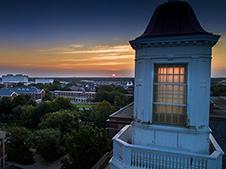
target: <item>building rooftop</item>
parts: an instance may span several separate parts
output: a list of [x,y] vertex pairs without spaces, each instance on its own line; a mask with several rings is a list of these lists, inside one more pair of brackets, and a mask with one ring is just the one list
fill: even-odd
[[9,89],[10,88],[1,88],[0,91],[0,96],[11,96],[14,91]]
[[133,103],[131,103],[126,106],[120,109],[114,113],[109,116],[111,118],[125,118],[132,119],[133,117]]
[[26,87],[28,88],[22,87],[16,87],[14,88],[1,88],[0,91],[0,96],[10,96],[14,93],[19,94],[29,94],[40,93],[41,91],[41,90],[35,87]]
[[15,88],[10,88],[10,90],[12,90],[17,93],[20,94],[28,94],[35,93],[39,93],[41,90],[35,87],[17,87]]
[[182,35],[203,34],[211,34],[207,32],[201,27],[201,26],[192,8],[187,2],[183,1],[171,0],[159,6],[155,11],[145,31],[139,38],[153,37],[160,36],[167,36]]

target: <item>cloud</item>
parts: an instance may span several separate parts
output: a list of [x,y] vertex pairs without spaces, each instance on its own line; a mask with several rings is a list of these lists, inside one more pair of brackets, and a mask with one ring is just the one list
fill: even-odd
[[81,48],[85,46],[82,44],[71,44],[70,47],[75,48]]
[[76,49],[69,51],[65,51],[62,53],[67,54],[93,54],[110,53],[114,53],[118,52],[116,53],[123,52],[131,52],[131,47],[128,45],[122,45],[110,46],[107,45],[103,46],[96,46],[92,48],[88,48],[81,50],[76,50]]
[[65,46],[61,47],[56,47],[47,49],[43,49],[39,50],[39,52],[46,53],[61,53],[65,51],[75,50],[81,48],[85,47],[84,46],[83,44],[69,44],[68,46],[64,47]]
[[97,44],[93,45],[87,44],[86,45],[82,44],[73,43],[66,45],[47,49],[43,49],[39,51],[40,56],[38,57],[43,57],[43,61],[36,64],[41,67],[54,70],[71,71],[75,72],[79,71],[94,72],[92,71],[104,72],[109,72],[109,76],[113,72],[117,73],[124,72],[123,74],[127,74],[133,72],[134,64],[134,51],[129,44]]
[[133,62],[134,51],[132,49],[129,45],[125,44],[116,44],[110,45],[100,44],[91,46],[87,46],[79,44],[69,44],[68,46],[64,47],[53,48],[40,51],[51,55],[58,54],[58,58],[55,58],[57,63],[64,63],[68,64],[70,62],[77,65],[80,64],[80,65],[85,64],[90,64],[91,62],[97,65],[119,65],[121,61],[122,62],[124,63]]
[[50,53],[67,54],[97,54],[106,53],[110,53],[113,55],[117,55],[114,53],[122,53],[127,52],[131,53],[132,52],[132,48],[128,45],[103,45],[89,46],[85,46],[81,44],[71,44],[66,47],[60,47],[56,48],[44,49],[40,50],[40,52]]
[[92,57],[80,58],[75,58],[77,57],[71,58],[72,57],[68,58],[64,58],[60,61],[64,61],[63,62],[65,61],[76,62],[83,62],[98,61],[106,61],[104,62],[113,61],[118,61],[126,59],[127,61],[133,59],[133,55],[118,55],[116,56],[106,55],[104,56],[96,56]]

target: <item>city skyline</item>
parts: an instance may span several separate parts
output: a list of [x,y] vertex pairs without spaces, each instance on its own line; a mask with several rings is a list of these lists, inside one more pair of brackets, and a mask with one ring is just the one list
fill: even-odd
[[[127,77],[134,76],[134,51],[129,45],[128,41],[140,36],[144,31],[153,13],[155,8],[167,0],[143,0],[139,1],[131,0],[125,0],[122,2],[118,0],[114,0],[106,1],[102,0],[92,1],[76,1],[68,0],[64,1],[56,0],[50,0],[47,2],[43,0],[32,1],[24,0],[18,1],[14,0],[0,1],[0,21],[2,25],[0,28],[0,74],[15,73],[22,73],[31,76],[86,76],[91,77],[98,76],[109,77],[114,74],[118,77]],[[202,1],[188,0],[195,12],[202,26],[206,31],[222,35],[219,41],[213,49],[212,70],[212,77],[222,77],[226,75],[226,62],[224,61],[226,57],[226,24],[224,20],[226,13],[224,9],[225,3],[223,0],[219,0],[217,3],[212,1]]]

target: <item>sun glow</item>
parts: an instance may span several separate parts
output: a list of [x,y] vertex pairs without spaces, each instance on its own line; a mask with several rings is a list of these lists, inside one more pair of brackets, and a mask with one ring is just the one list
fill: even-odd
[[[25,49],[18,49],[14,50],[0,47],[0,73],[23,73],[33,75],[41,75],[39,74],[48,75],[59,74],[59,75],[82,76],[109,76],[114,77],[120,75],[120,77],[130,76],[134,76],[134,51],[129,44],[123,43],[119,44],[71,44],[43,48]],[[226,48],[224,47],[226,43],[226,36],[222,36],[220,40],[217,44],[213,49],[212,76],[221,76],[225,75],[226,71],[226,62],[224,62],[225,58]]]
[[[54,74],[60,72],[61,75],[86,76],[107,76],[112,75],[112,71],[118,72],[122,77],[129,76],[133,76],[134,58],[134,52],[129,44],[70,44],[66,45],[58,46],[51,48],[46,48],[30,50],[16,50],[17,52],[13,50],[2,51],[0,54],[1,63],[0,64],[0,71],[4,73],[23,73],[35,75],[40,72],[48,74]],[[6,70],[10,68],[10,72]],[[6,58],[5,56],[9,56]]]

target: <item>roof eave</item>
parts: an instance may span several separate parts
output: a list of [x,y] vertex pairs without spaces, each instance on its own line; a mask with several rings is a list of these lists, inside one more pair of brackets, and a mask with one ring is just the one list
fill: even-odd
[[161,36],[142,37],[139,37],[133,40],[129,41],[129,42],[133,49],[136,49],[142,47],[153,47],[158,46],[158,47],[162,45],[165,46],[186,46],[186,44],[192,45],[191,44],[191,43],[195,45],[198,42],[204,42],[199,44],[208,45],[211,47],[213,47],[217,42],[220,37],[220,35],[215,35],[211,33],[207,33],[209,34],[199,34],[179,35]]

